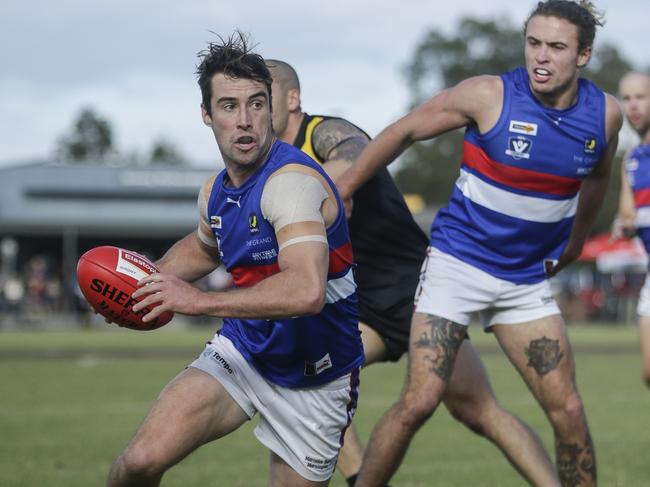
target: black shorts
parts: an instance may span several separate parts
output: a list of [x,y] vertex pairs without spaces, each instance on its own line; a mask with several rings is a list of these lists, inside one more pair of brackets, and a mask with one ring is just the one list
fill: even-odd
[[[359,301],[359,321],[377,332],[386,346],[387,352],[386,361],[398,361],[404,353],[408,353],[411,320],[414,310],[414,300],[415,288],[410,286],[390,286],[378,291],[377,289],[369,291],[360,287],[356,290]],[[469,334],[467,330],[465,339],[469,339]]]
[[397,361],[402,355],[408,351],[410,325],[414,308],[414,295],[406,296],[397,296],[390,302],[385,302],[378,305],[375,300],[375,296],[370,297],[364,295],[364,291],[359,288],[357,292],[359,299],[359,320],[371,328],[379,334],[387,349],[387,361]]

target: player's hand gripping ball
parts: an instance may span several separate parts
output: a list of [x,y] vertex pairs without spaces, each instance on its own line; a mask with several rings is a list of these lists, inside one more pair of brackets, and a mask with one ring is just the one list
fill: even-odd
[[149,313],[154,307],[147,307],[135,313],[131,307],[139,300],[131,298],[131,294],[138,288],[137,282],[141,279],[150,274],[158,271],[154,264],[145,257],[137,253],[111,246],[101,246],[90,250],[80,257],[77,267],[77,277],[80,288],[85,298],[96,311],[112,322],[124,327],[137,330],[152,330],[167,324],[173,317],[173,312],[166,312],[149,322],[143,322],[142,317]]

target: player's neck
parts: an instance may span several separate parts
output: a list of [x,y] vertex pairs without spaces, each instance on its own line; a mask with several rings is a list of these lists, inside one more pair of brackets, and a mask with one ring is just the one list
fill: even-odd
[[287,127],[281,139],[283,141],[293,145],[295,142],[301,126],[302,122],[304,118],[304,114],[301,110],[290,114],[287,123]]
[[560,92],[546,93],[539,93],[533,91],[534,95],[543,106],[550,108],[557,110],[564,110],[576,103],[578,95],[578,83],[574,83]]

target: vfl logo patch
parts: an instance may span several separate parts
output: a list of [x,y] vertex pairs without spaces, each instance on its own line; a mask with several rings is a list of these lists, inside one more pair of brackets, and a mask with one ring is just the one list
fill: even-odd
[[596,138],[594,137],[589,137],[585,139],[584,148],[584,152],[590,154],[594,154],[596,150],[597,145]]
[[255,213],[251,213],[248,220],[249,224],[249,230],[250,234],[255,234],[259,233],[258,219]]
[[510,120],[509,131],[512,132],[521,134],[526,135],[535,136],[537,135],[538,125],[534,123],[518,121],[516,120]]
[[221,223],[221,216],[216,215],[214,216],[210,216],[210,227],[214,229],[220,229],[222,228]]
[[530,159],[530,150],[532,146],[532,141],[524,137],[520,136],[514,137],[509,137],[508,142],[508,149],[506,149],[505,153],[510,156],[517,160],[522,159]]

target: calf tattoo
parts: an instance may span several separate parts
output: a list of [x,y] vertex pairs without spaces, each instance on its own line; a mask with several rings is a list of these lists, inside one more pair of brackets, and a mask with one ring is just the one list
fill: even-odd
[[555,369],[558,365],[563,356],[559,344],[559,340],[553,340],[544,336],[542,338],[531,341],[525,351],[526,355],[529,360],[527,365],[534,368],[539,375],[542,376]]
[[427,320],[426,324],[430,326],[430,331],[426,331],[422,333],[415,343],[416,348],[428,349],[431,353],[424,358],[431,363],[431,371],[438,375],[443,381],[448,382],[456,354],[466,334],[466,327],[437,316],[427,315]]
[[566,487],[574,487],[586,483],[591,484],[595,482],[597,476],[596,471],[596,464],[593,443],[588,432],[582,447],[575,443],[564,443],[556,442],[557,466],[558,472],[562,485]]

